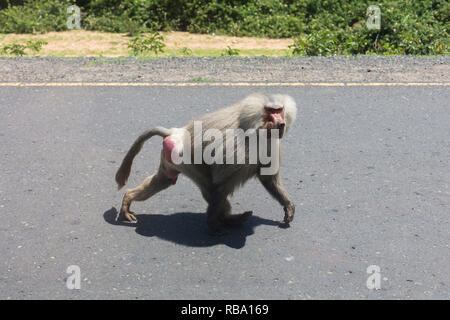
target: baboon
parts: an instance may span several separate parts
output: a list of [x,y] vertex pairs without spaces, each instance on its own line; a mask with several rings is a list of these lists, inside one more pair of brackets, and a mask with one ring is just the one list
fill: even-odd
[[[133,160],[141,149],[145,141],[156,135],[163,137],[160,166],[156,173],[148,177],[138,187],[126,190],[118,218],[124,218],[131,222],[136,221],[136,216],[130,209],[131,201],[144,201],[160,191],[176,183],[179,172],[189,177],[199,188],[203,197],[208,204],[206,218],[208,233],[218,236],[227,232],[226,226],[240,225],[252,215],[252,210],[239,214],[231,214],[231,208],[228,197],[237,188],[253,177],[257,177],[265,188],[284,208],[284,218],[280,223],[280,227],[288,227],[294,216],[295,206],[282,185],[278,167],[272,174],[262,174],[270,164],[262,162],[258,146],[255,163],[250,163],[249,159],[255,155],[251,153],[250,134],[244,138],[244,147],[239,151],[236,147],[235,137],[222,141],[216,137],[210,141],[200,140],[200,144],[195,142],[210,130],[214,133],[221,133],[225,136],[229,130],[240,130],[253,133],[258,144],[264,142],[268,145],[268,151],[277,161],[281,160],[279,155],[280,147],[279,141],[295,120],[297,110],[295,102],[290,96],[278,94],[270,95],[255,93],[232,105],[211,113],[206,114],[190,121],[185,127],[168,129],[161,127],[155,127],[142,133],[131,146],[115,176],[119,191],[125,185],[129,176]],[[208,163],[203,159],[196,159],[195,155],[200,154],[214,143],[216,148],[211,154],[225,160]],[[229,157],[218,151],[227,152],[229,148],[233,148],[231,156],[244,156],[244,163],[228,163],[225,158]],[[173,158],[182,156],[191,161],[178,162]],[[196,133],[196,123],[201,125],[201,130]],[[272,140],[277,143],[272,145]]]

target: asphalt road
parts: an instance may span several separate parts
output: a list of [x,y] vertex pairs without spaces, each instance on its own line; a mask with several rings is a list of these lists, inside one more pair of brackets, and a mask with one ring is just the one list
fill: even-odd
[[[386,86],[366,87],[221,87],[0,87],[0,269],[0,299],[119,299],[342,299],[450,298],[450,209],[450,139],[449,86],[423,87]],[[199,192],[187,178],[181,176],[176,185],[145,202],[133,204],[139,220],[136,225],[116,223],[115,218],[123,193],[116,190],[114,174],[126,151],[140,132],[154,125],[181,126],[192,117],[229,104],[256,90],[289,93],[298,102],[299,114],[293,128],[284,139],[282,179],[297,206],[296,218],[290,229],[279,229],[276,222],[283,217],[283,210],[256,181],[250,181],[231,198],[234,212],[253,210],[255,215],[243,226],[222,237],[208,237],[205,227],[205,204]],[[135,186],[157,168],[161,138],[156,138],[145,145],[135,162],[128,186]],[[81,269],[81,289],[68,290],[66,268],[75,264]],[[369,265],[380,266],[381,290],[369,290],[366,285]]]

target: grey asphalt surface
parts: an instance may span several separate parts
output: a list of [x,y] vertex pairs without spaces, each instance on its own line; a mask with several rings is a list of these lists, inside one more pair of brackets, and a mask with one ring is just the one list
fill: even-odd
[[[450,198],[450,138],[449,87],[308,87],[0,87],[0,94],[0,258],[0,299],[295,299],[450,299],[450,232],[449,202]],[[132,206],[139,220],[135,226],[114,221],[123,193],[116,190],[114,174],[128,148],[140,132],[155,125],[180,126],[193,117],[229,104],[254,91],[289,93],[297,102],[299,111],[296,123],[284,139],[282,176],[285,185],[297,205],[296,217],[290,229],[279,229],[276,222],[283,217],[283,210],[254,179],[236,193],[232,200],[234,213],[253,210],[254,216],[243,226],[222,237],[212,237],[206,234],[204,213],[206,206],[199,192],[187,178],[181,176],[176,185],[146,201]],[[135,186],[157,169],[161,139],[153,138],[135,160],[128,186]],[[66,289],[67,268],[71,264],[81,268],[81,290]],[[381,290],[368,290],[366,268],[377,264],[381,270]]]

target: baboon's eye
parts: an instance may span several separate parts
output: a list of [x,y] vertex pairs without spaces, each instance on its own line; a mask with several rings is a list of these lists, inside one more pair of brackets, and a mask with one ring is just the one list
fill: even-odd
[[269,113],[274,114],[281,113],[284,109],[284,107],[282,106],[278,106],[275,105],[271,106],[264,106],[264,109]]

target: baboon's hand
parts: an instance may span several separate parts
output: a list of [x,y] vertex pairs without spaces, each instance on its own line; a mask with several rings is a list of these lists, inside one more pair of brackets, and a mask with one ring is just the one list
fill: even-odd
[[284,207],[285,217],[284,215],[284,220],[280,223],[280,227],[284,228],[288,228],[290,226],[289,223],[293,220],[295,212],[295,205],[292,203],[290,203]]

